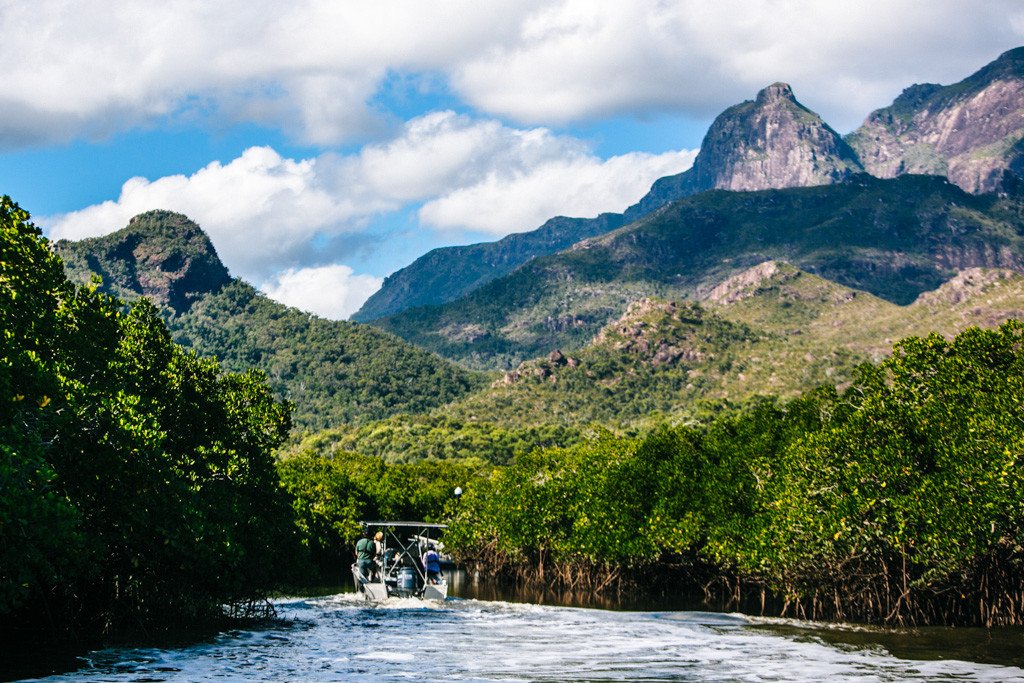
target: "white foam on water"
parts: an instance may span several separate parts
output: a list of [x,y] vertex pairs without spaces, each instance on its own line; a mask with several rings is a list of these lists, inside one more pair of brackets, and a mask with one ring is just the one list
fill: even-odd
[[415,661],[416,655],[409,653],[383,652],[369,652],[353,655],[354,659],[372,660],[384,662],[408,662]]
[[[311,680],[342,681],[383,681],[416,678],[474,681],[679,681],[1024,681],[1022,669],[951,660],[917,661],[895,657],[879,645],[833,645],[814,634],[820,625],[803,622],[770,622],[741,615],[700,612],[642,613],[455,599],[436,604],[410,599],[367,604],[359,594],[350,593],[319,598],[282,600],[277,606],[286,624],[269,629],[231,632],[206,643],[175,649],[109,650],[94,654],[92,666],[50,680],[158,681]],[[768,623],[786,626],[790,630],[765,628]]]

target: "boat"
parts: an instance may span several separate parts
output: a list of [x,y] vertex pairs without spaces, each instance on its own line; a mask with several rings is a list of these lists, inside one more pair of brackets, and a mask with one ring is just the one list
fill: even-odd
[[422,563],[422,556],[432,543],[439,554],[443,551],[443,545],[437,538],[447,525],[405,521],[370,521],[361,523],[365,530],[383,532],[382,546],[370,576],[364,576],[355,562],[351,567],[356,588],[368,601],[381,602],[393,597],[412,598],[435,601],[444,601],[447,597],[448,584],[443,575],[437,582],[429,581]]

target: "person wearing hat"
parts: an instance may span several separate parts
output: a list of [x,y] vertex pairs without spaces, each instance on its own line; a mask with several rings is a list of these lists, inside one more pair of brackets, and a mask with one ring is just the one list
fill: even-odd
[[440,583],[441,578],[440,565],[440,558],[433,543],[427,543],[427,550],[422,556],[422,562],[429,583],[436,584]]

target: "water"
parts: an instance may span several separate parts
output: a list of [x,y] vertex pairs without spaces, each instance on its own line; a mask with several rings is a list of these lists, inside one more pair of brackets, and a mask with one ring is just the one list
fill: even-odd
[[1024,636],[1018,631],[989,632],[978,630],[891,631],[804,623],[698,611],[615,611],[462,597],[431,605],[409,598],[373,607],[351,592],[322,597],[279,599],[280,622],[265,628],[225,632],[204,642],[179,647],[106,649],[84,656],[77,671],[42,679],[48,681],[505,681],[1023,681]]

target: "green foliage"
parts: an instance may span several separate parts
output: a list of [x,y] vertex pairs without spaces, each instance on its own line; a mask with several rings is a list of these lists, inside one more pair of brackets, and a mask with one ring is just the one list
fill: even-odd
[[628,303],[645,296],[681,300],[707,290],[736,272],[766,260],[782,260],[802,269],[899,304],[911,303],[921,292],[936,288],[954,273],[945,260],[952,248],[957,255],[956,269],[990,264],[990,249],[1022,254],[1020,199],[968,195],[939,177],[910,176],[885,181],[860,174],[845,184],[755,192],[710,191],[678,201],[647,217],[574,248],[536,259],[448,304],[407,310],[374,323],[412,342],[479,369],[509,368],[557,348],[567,352],[580,347],[604,325],[622,314]]
[[129,308],[92,287],[75,288],[64,277],[62,264],[21,209],[5,197],[0,204],[0,321],[4,333],[0,347],[0,575],[0,611],[5,621],[26,627],[48,618],[48,629],[105,629],[141,622],[165,623],[217,615],[224,604],[237,606],[256,600],[280,583],[297,546],[287,495],[281,490],[271,454],[290,431],[289,407],[276,401],[261,374],[225,375],[215,361],[203,359],[174,345],[156,309],[143,299]]
[[477,459],[494,464],[504,464],[537,448],[569,445],[582,440],[582,429],[567,426],[546,424],[506,428],[492,422],[456,418],[437,412],[425,415],[399,415],[366,424],[339,427],[311,434],[283,451],[285,457],[298,452],[311,451],[324,455],[335,455],[347,452],[376,456],[388,462],[413,462],[423,460]]
[[307,429],[378,419],[400,412],[420,412],[448,403],[476,387],[477,378],[429,353],[419,350],[371,327],[322,319],[272,301],[241,281],[236,281],[199,300],[188,313],[172,318],[168,324],[176,340],[203,355],[217,357],[226,368],[237,371],[255,367],[265,371],[272,387],[296,406],[296,424]]
[[718,389],[744,369],[740,358],[764,338],[745,325],[732,323],[696,304],[678,305],[647,300],[633,304],[623,318],[605,328],[591,344],[568,357],[558,353],[549,358],[525,362],[493,385],[448,407],[446,413],[459,417],[479,415],[510,428],[534,424],[584,425],[595,423],[617,428],[656,420],[658,416],[686,411],[693,412],[700,402],[726,397]]
[[567,448],[533,452],[468,487],[449,539],[465,555],[501,571],[511,566],[656,566],[672,557],[712,566],[723,578],[738,577],[751,586],[771,589],[802,615],[901,621],[946,621],[962,623],[1019,623],[1021,589],[1024,579],[1024,474],[1020,464],[1024,439],[1024,324],[1013,320],[994,330],[969,329],[950,342],[937,335],[900,341],[893,356],[878,366],[863,365],[855,382],[841,394],[828,386],[784,404],[764,399],[721,413],[703,424],[658,429],[643,437],[603,437]]
[[55,411],[53,402],[60,392],[60,384],[53,370],[59,358],[58,345],[67,332],[57,311],[74,294],[61,273],[61,264],[42,244],[40,231],[28,222],[30,216],[5,196],[0,199],[0,493],[0,613],[9,613],[37,595],[40,582],[58,584],[65,576],[81,571],[78,558],[84,544],[76,508],[61,494],[56,472],[46,457],[46,441],[51,437]]
[[110,235],[79,242],[59,242],[56,249],[66,261],[69,277],[85,285],[95,274],[101,276],[103,290],[130,302],[145,296],[157,305],[175,342],[206,357],[216,358],[227,371],[244,372],[254,368],[262,371],[278,396],[294,404],[294,424],[305,429],[322,429],[334,425],[379,419],[401,412],[422,412],[441,406],[477,388],[480,378],[378,329],[346,322],[326,320],[270,300],[242,280],[231,279],[200,227],[180,214],[158,211],[136,216],[126,228]]
[[413,307],[435,305],[458,299],[469,291],[506,274],[533,258],[565,249],[585,238],[603,234],[622,225],[626,220],[622,215],[605,213],[591,219],[554,217],[535,230],[513,233],[498,241],[435,249],[385,279],[382,288],[368,299],[352,319],[365,322]]
[[351,557],[350,546],[360,534],[359,522],[369,520],[420,520],[430,522],[445,522],[452,511],[454,489],[486,473],[490,468],[478,460],[441,461],[389,464],[376,457],[336,451],[328,457],[313,450],[304,450],[280,461],[278,467],[282,483],[292,496],[294,513],[303,536],[303,542],[310,551],[316,566],[335,578],[340,568],[346,567]]

